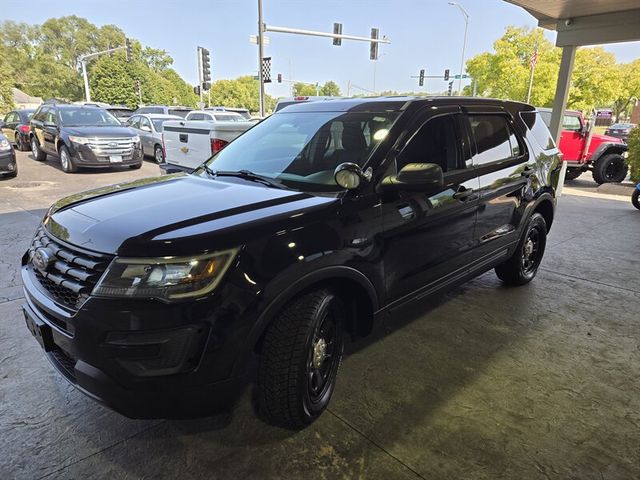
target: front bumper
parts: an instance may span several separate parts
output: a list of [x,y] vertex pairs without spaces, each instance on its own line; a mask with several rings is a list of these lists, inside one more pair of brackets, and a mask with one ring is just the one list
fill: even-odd
[[140,143],[129,151],[122,152],[112,155],[107,152],[95,149],[83,144],[71,143],[70,153],[75,163],[80,167],[95,168],[106,168],[116,166],[128,166],[140,164],[143,159],[142,147]]
[[225,349],[224,330],[228,328],[224,315],[216,315],[212,305],[187,303],[171,304],[149,300],[105,299],[90,297],[76,310],[54,302],[37,279],[32,266],[23,259],[22,276],[26,299],[23,309],[27,325],[37,338],[54,367],[71,383],[88,396],[131,418],[187,418],[204,416],[229,407],[234,404],[244,385],[243,377],[233,378],[231,374],[238,350],[232,355]]
[[15,154],[12,148],[12,150],[5,152],[0,152],[0,175],[9,174],[7,175],[15,174],[17,170],[17,166]]

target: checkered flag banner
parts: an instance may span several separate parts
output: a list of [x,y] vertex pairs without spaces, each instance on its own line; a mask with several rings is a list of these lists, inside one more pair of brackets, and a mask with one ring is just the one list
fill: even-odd
[[271,57],[263,57],[262,62],[262,74],[264,83],[271,83]]

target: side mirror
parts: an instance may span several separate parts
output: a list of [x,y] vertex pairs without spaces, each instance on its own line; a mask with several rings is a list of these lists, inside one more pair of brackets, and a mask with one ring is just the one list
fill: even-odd
[[366,171],[362,171],[361,167],[354,163],[346,162],[337,166],[334,172],[334,178],[336,183],[341,187],[347,189],[355,189],[359,187],[363,180],[367,182],[371,180],[372,174],[372,170],[370,166]]
[[432,192],[444,187],[443,173],[442,169],[439,165],[431,163],[411,163],[404,166],[397,175],[391,175],[386,177],[382,180],[381,187],[386,190],[396,190],[419,191]]
[[44,127],[54,128],[58,126],[53,122],[49,121],[45,121],[43,124]]

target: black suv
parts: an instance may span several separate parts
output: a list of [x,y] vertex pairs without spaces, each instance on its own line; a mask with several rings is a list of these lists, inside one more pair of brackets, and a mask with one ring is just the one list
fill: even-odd
[[70,104],[43,104],[33,115],[30,122],[30,139],[32,154],[37,161],[44,161],[50,153],[59,156],[63,171],[69,173],[76,172],[78,167],[101,168],[124,165],[136,169],[141,167],[143,158],[140,137],[131,129],[123,125],[111,114],[102,108]]
[[271,421],[294,428],[304,427],[322,413],[332,396],[346,336],[353,340],[369,335],[383,315],[405,304],[433,295],[493,268],[504,283],[519,286],[533,280],[543,257],[548,229],[552,226],[561,161],[549,131],[534,108],[521,103],[475,98],[387,98],[334,100],[293,105],[255,125],[191,174],[175,174],[96,190],[64,199],[51,206],[21,262],[26,302],[23,306],[27,324],[56,368],[83,392],[132,418],[201,416],[235,399],[256,363],[260,410]]

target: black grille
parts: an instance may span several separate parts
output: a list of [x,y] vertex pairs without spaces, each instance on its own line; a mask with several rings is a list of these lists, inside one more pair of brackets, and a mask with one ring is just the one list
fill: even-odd
[[29,250],[30,259],[38,248],[46,248],[55,258],[44,272],[32,267],[36,278],[45,291],[57,302],[75,310],[84,302],[108,265],[112,257],[73,248],[49,237],[41,227],[36,233]]

